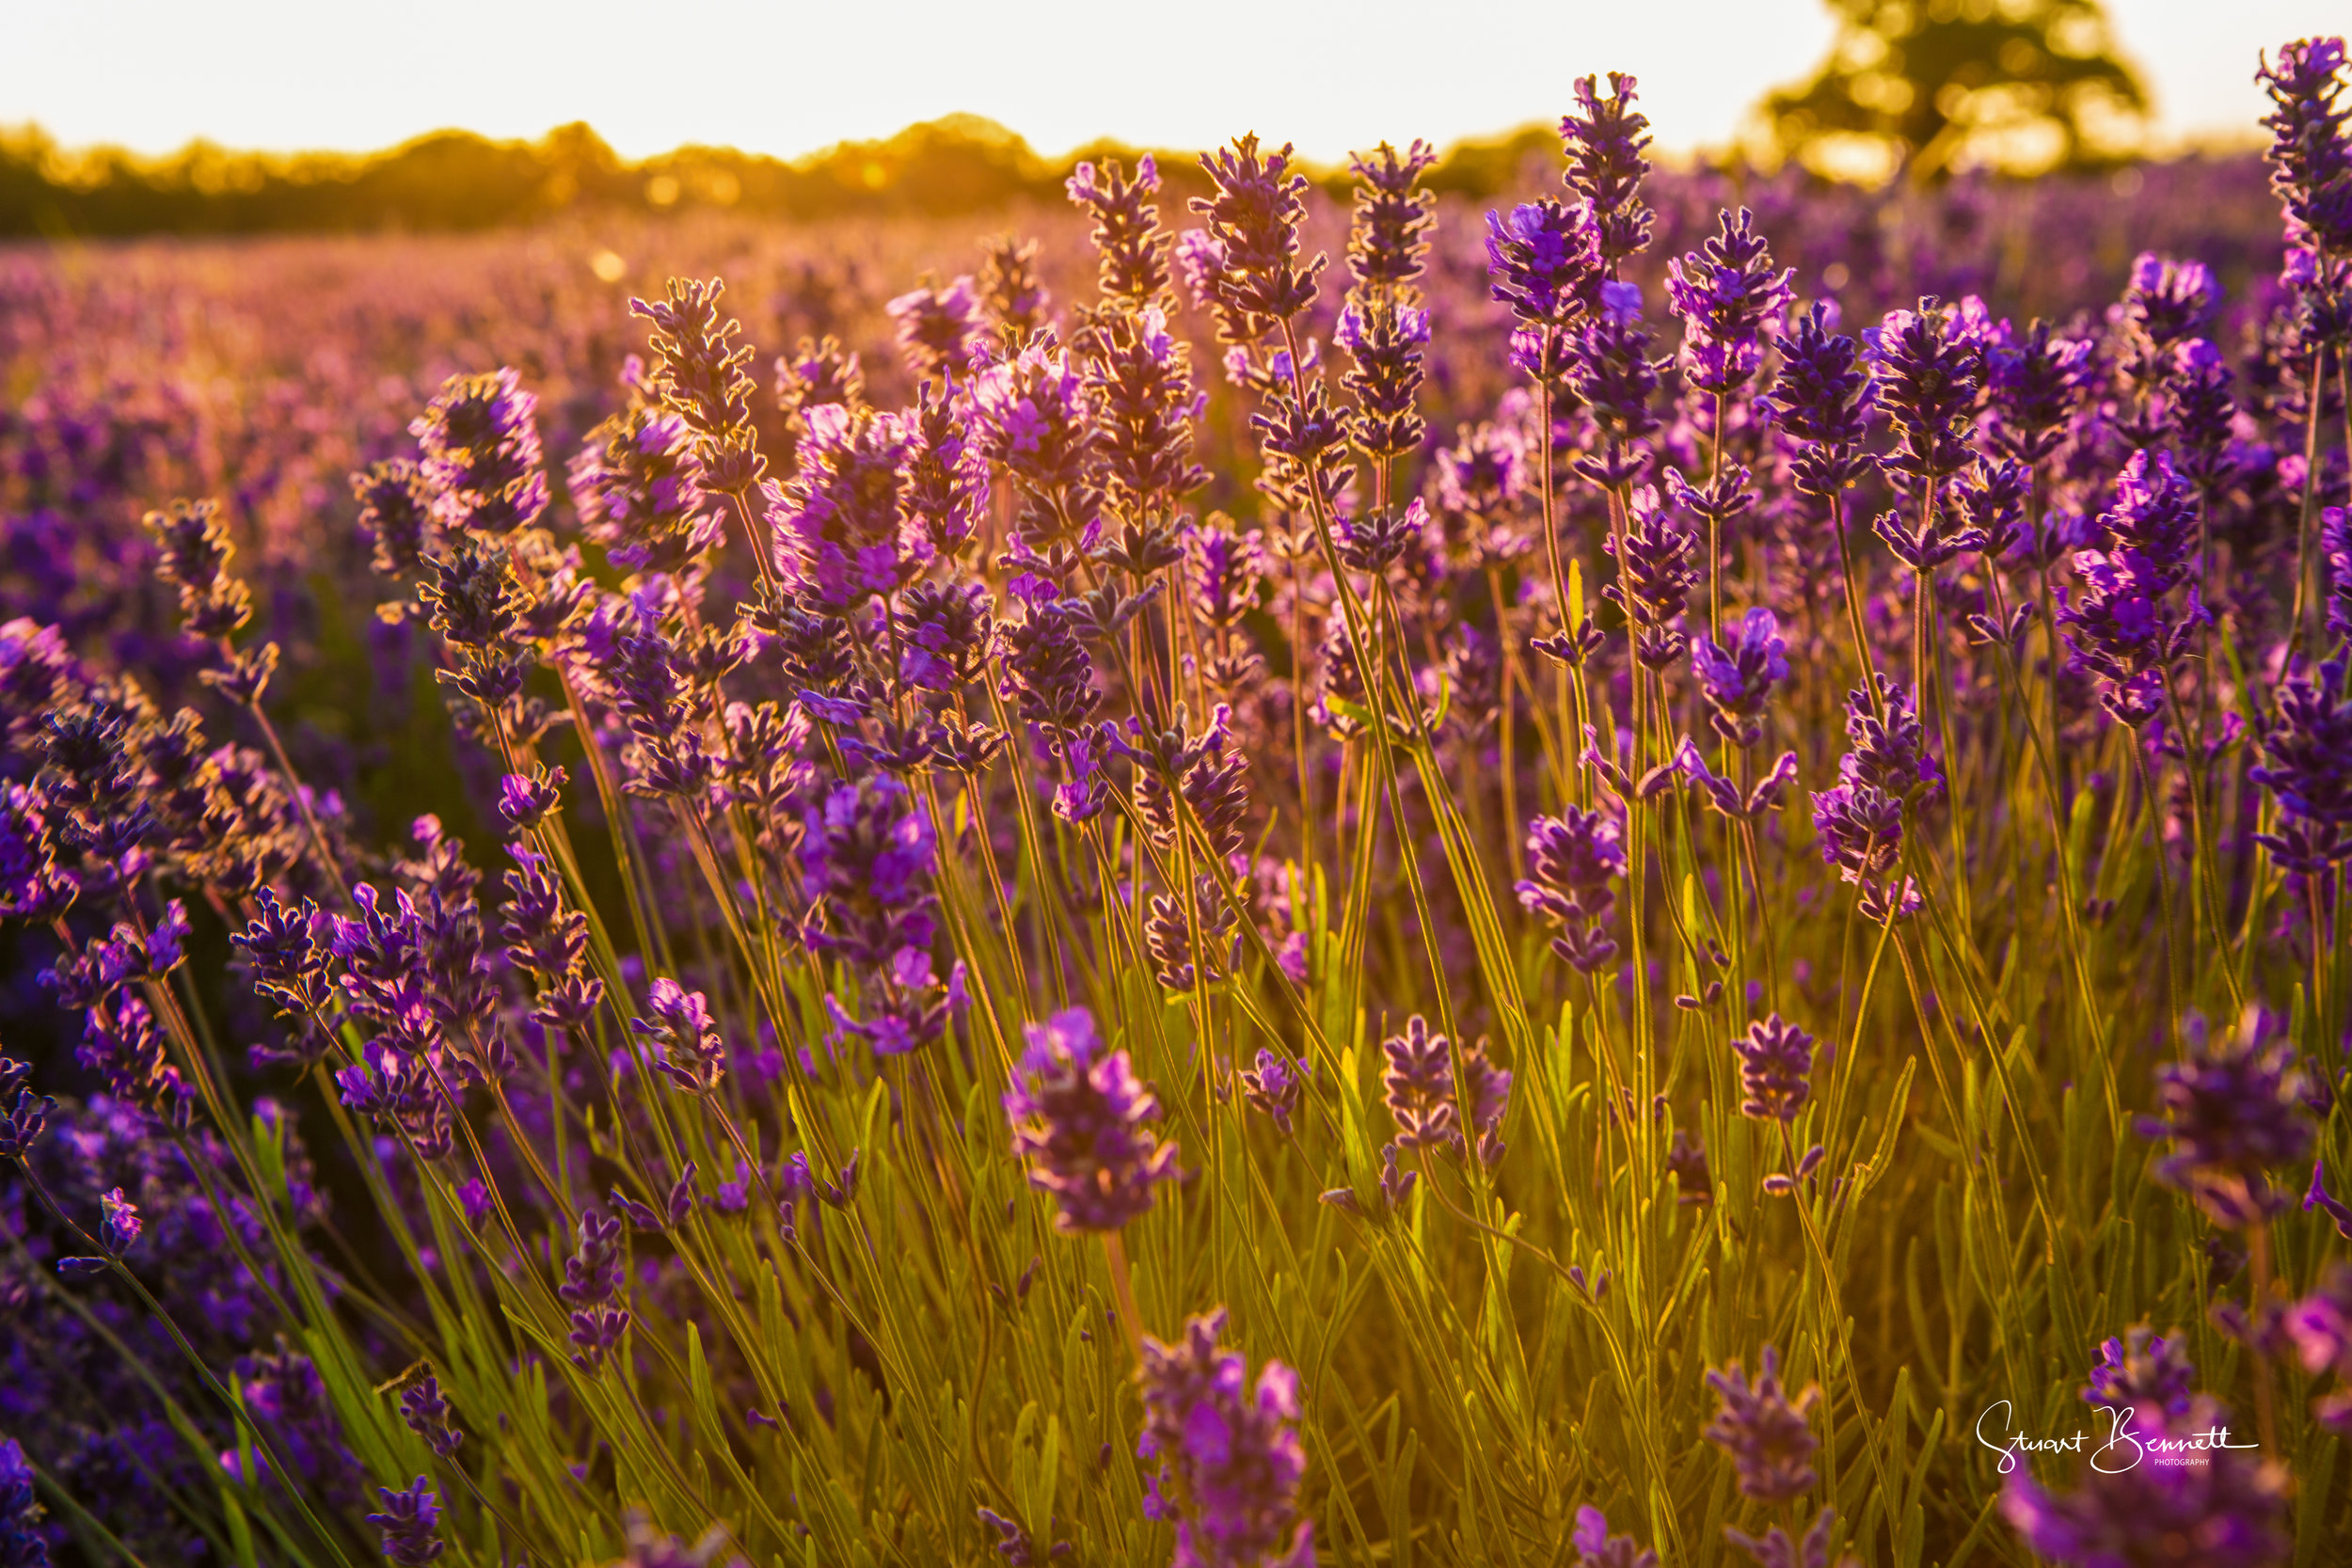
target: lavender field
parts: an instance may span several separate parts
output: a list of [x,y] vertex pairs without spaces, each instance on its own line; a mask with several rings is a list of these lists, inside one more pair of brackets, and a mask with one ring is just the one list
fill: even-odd
[[955,217],[575,216],[485,235],[28,244],[0,257],[0,1564],[859,1567],[915,1564],[1605,1568],[2352,1564],[2352,935],[2340,914],[2352,803],[2352,65],[2322,39],[2266,56],[2269,154],[1865,191],[1804,177],[1657,166],[1630,78],[1578,81],[1551,156],[1494,204],[1424,192],[1422,143],[1364,151],[1338,198],[1253,135],[1181,170],[1133,158],[1079,165],[1064,202]]

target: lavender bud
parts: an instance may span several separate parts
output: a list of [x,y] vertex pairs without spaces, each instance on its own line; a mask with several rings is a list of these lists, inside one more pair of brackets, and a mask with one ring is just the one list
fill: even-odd
[[1295,1132],[1293,1120],[1300,1106],[1310,1069],[1306,1062],[1295,1062],[1263,1047],[1258,1053],[1255,1068],[1244,1069],[1240,1075],[1246,1098],[1250,1105],[1271,1118],[1278,1130],[1287,1136]]
[[1767,1020],[1752,1023],[1745,1036],[1731,1042],[1740,1061],[1741,1088],[1746,1097],[1740,1106],[1744,1117],[1791,1123],[1811,1096],[1808,1076],[1814,1065],[1814,1037],[1774,1013]]
[[631,1028],[656,1044],[660,1052],[655,1067],[689,1093],[707,1094],[713,1091],[725,1072],[725,1050],[703,992],[685,990],[675,980],[664,977],[654,980],[649,1000],[653,1017],[631,1019]]
[[384,1513],[366,1514],[365,1521],[380,1530],[382,1550],[389,1560],[399,1568],[421,1568],[437,1560],[446,1548],[436,1533],[440,1504],[426,1477],[420,1475],[410,1488],[398,1491],[389,1488],[378,1488]]
[[399,1402],[404,1423],[425,1441],[436,1456],[445,1459],[453,1457],[462,1444],[462,1434],[452,1426],[451,1410],[436,1376],[428,1370],[418,1384],[403,1391]]

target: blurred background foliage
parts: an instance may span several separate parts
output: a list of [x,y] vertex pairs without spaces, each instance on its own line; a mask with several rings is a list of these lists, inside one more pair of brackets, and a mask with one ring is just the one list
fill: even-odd
[[[562,126],[534,142],[494,140],[462,131],[437,132],[378,154],[251,154],[199,141],[166,158],[144,158],[117,148],[66,149],[35,126],[0,131],[0,237],[110,238],[150,233],[466,231],[525,224],[570,212],[715,210],[800,219],[909,214],[943,215],[994,210],[1026,198],[1055,201],[1076,161],[1136,151],[1108,141],[1049,160],[1000,123],[952,114],[877,141],[847,142],[798,161],[691,145],[636,164],[623,160],[584,122]],[[2138,75],[2117,52],[2098,0],[1830,0],[1840,24],[1831,53],[1810,80],[1766,95],[1730,161],[1772,169],[1791,160],[1819,178],[1878,185],[1899,178],[1929,184],[1968,170],[2017,177],[2112,166],[2146,152],[2150,98]],[[1529,157],[1548,157],[1556,138],[1549,124],[1451,147],[1423,181],[1428,188],[1481,200],[1515,187]],[[1159,157],[1176,199],[1206,190],[1189,151]],[[1321,182],[1343,198],[1348,177],[1335,168]]]
[[2145,150],[2151,101],[2137,71],[2117,53],[2104,11],[2095,0],[1830,0],[1840,24],[1829,56],[1806,83],[1769,94],[1760,106],[1756,151],[1766,160],[1792,157],[1820,175],[1876,182],[1902,174],[1926,182],[1977,167],[2022,177],[2122,163]]

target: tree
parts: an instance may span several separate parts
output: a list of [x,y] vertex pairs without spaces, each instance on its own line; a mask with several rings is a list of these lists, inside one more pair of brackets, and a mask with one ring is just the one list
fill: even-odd
[[1772,151],[1836,178],[1884,179],[1902,171],[1923,182],[1979,166],[2020,175],[2111,165],[2136,154],[2143,140],[2150,99],[2136,71],[2116,53],[2100,0],[1829,0],[1840,24],[1831,54],[1807,84],[1770,94],[1758,109]]

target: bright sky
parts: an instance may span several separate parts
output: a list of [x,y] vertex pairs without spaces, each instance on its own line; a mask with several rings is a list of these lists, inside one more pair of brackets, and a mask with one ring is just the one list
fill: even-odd
[[[0,8],[0,125],[37,120],[69,147],[105,142],[160,153],[199,135],[236,149],[377,149],[443,126],[530,138],[559,123],[586,119],[625,156],[642,157],[691,140],[791,156],[961,109],[1000,120],[1050,154],[1104,134],[1137,144],[1197,149],[1250,128],[1323,161],[1385,139],[1450,141],[1559,116],[1575,74],[1612,68],[1634,71],[1661,147],[1686,150],[1726,142],[1761,90],[1805,75],[1832,36],[1821,0],[1187,0],[1150,7],[1060,0],[11,0]],[[2122,44],[2150,76],[2168,135],[2249,134],[2263,103],[2251,81],[2258,49],[2352,24],[2344,0],[2107,0]]]

